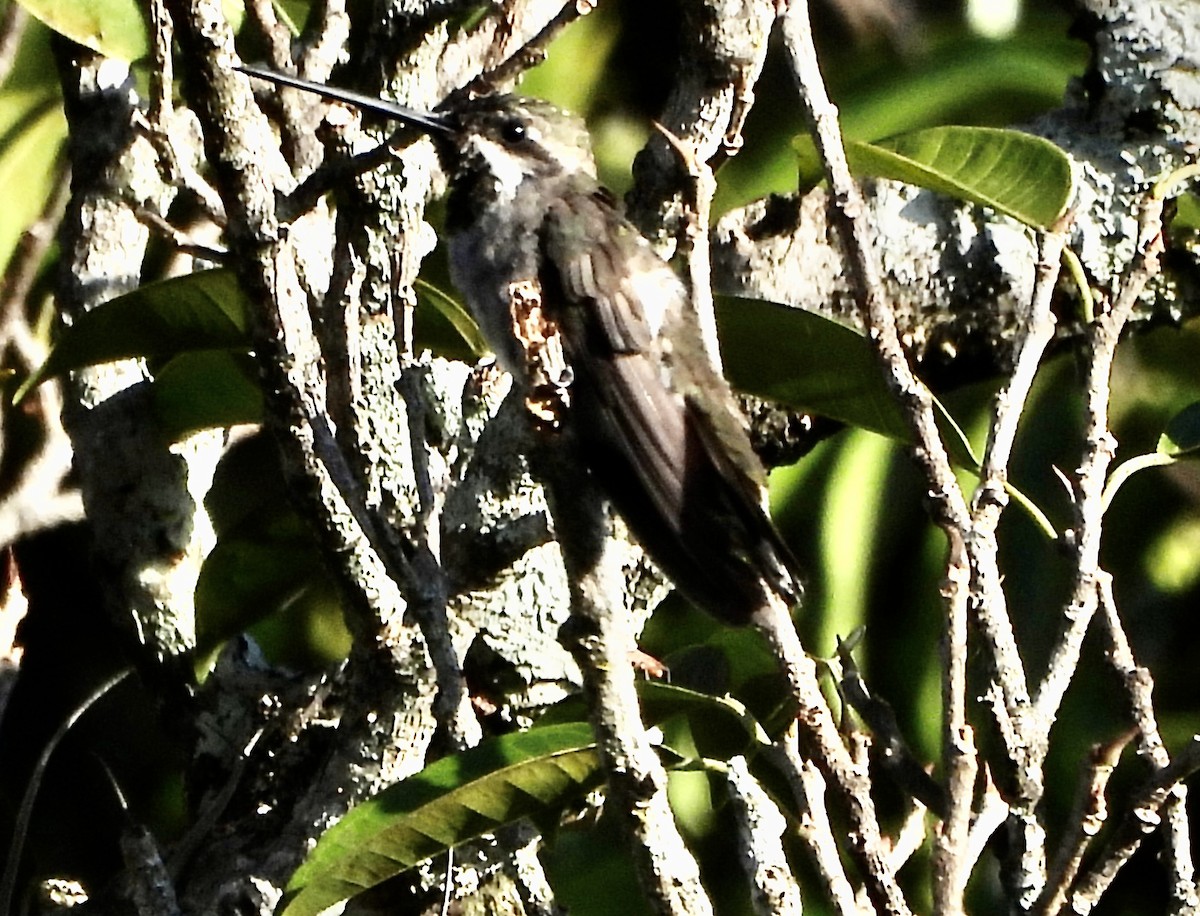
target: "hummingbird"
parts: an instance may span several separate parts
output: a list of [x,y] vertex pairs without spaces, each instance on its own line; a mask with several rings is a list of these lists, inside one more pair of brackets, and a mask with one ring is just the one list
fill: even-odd
[[689,295],[679,276],[623,214],[613,195],[599,183],[584,123],[541,100],[500,93],[467,98],[434,112],[417,111],[387,100],[244,65],[246,75],[313,93],[418,129],[431,137],[449,177],[445,230],[451,276],[498,361],[524,389],[527,407],[536,424],[569,427],[576,454],[647,554],[686,599],[718,620],[740,626],[763,618],[774,596],[795,607],[803,594],[796,564],[764,507],[765,476],[728,383],[709,358]]

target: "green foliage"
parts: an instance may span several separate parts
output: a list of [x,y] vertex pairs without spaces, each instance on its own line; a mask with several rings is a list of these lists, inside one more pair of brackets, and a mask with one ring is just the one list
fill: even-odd
[[182,352],[166,361],[155,373],[153,389],[157,416],[161,430],[169,441],[178,441],[198,430],[261,422],[263,413],[262,394],[253,358],[247,352],[225,349],[195,349]]
[[[727,375],[736,389],[910,444],[915,437],[883,375],[873,347],[859,331],[812,312],[763,301],[732,297],[717,297],[717,319]],[[978,469],[979,463],[961,430],[940,404],[935,405],[953,459],[963,468]]]
[[1176,232],[1183,231],[1194,233],[1200,230],[1200,197],[1193,193],[1188,192],[1180,195],[1175,199],[1176,215],[1172,223],[1172,230]]
[[286,505],[277,502],[261,504],[259,512],[222,536],[206,558],[197,583],[195,595],[198,652],[203,656],[228,638],[251,628],[254,623],[297,602],[307,593],[324,589],[327,578],[321,556],[308,529]]
[[[419,305],[423,304],[427,306],[426,313],[431,309],[448,323],[466,345],[471,356],[479,357],[489,352],[487,343],[469,311],[454,297],[428,281],[418,279],[415,284]],[[417,346],[434,346],[433,341],[422,339],[419,325]]]
[[[945,22],[931,23],[922,38],[923,46],[918,54],[904,54],[888,48],[866,49],[857,45],[832,44],[822,48],[822,68],[839,111],[842,130],[848,140],[874,140],[928,127],[951,124],[1003,127],[1029,118],[1032,113],[1059,105],[1070,78],[1078,74],[1086,56],[1086,49],[1065,37],[1063,25],[1032,14],[1015,34],[1002,40],[981,39]],[[747,147],[721,170],[713,214],[720,214],[764,195],[795,191],[798,182],[796,157],[789,141],[806,129],[790,101],[795,95],[786,75],[773,78],[768,71],[766,89],[761,89],[747,126]]]
[[149,284],[107,302],[81,316],[59,339],[44,364],[21,385],[14,398],[17,402],[45,378],[82,367],[125,358],[165,359],[190,350],[226,349],[245,350],[248,345],[248,309],[232,274],[223,270],[210,270]]
[[[262,414],[261,393],[250,353],[249,315],[251,307],[230,271],[212,269],[146,285],[94,308],[64,330],[44,363],[20,384],[13,398],[18,403],[45,379],[72,370],[124,358],[143,358],[154,362],[155,402],[163,433],[173,441],[199,429],[258,422]],[[426,306],[418,326],[417,345],[456,355],[481,355],[487,351],[482,336],[468,312],[451,296],[427,281],[417,280],[418,304]]]
[[288,494],[274,441],[267,435],[245,438],[222,458],[204,504],[218,541],[202,565],[195,594],[197,657],[194,670],[203,679],[223,641],[241,632],[249,632],[270,661],[304,671],[344,658],[349,649],[349,637],[342,618],[341,596],[325,564],[313,533],[295,512]]
[[61,110],[52,105],[53,100],[35,92],[0,92],[0,110],[10,114],[21,111],[26,113],[0,140],[0,187],[10,188],[21,187],[23,193],[11,195],[0,221],[0,272],[6,267],[21,234],[27,225],[38,217],[53,186],[55,154],[65,137],[65,124]]
[[418,774],[393,785],[357,806],[325,833],[290,882],[283,912],[287,916],[315,916],[334,904],[355,895],[444,850],[524,817],[543,818],[555,816],[569,798],[579,798],[601,780],[600,756],[587,723],[570,723],[532,729],[487,740],[471,749],[431,764]]
[[36,0],[18,0],[27,10],[52,29],[78,43],[109,57],[131,62],[143,57],[149,50],[147,30],[141,6],[136,0]]
[[1111,474],[1106,484],[1103,496],[1103,503],[1106,510],[1117,492],[1134,473],[1147,468],[1169,466],[1183,459],[1194,459],[1200,451],[1200,402],[1194,402],[1172,417],[1159,438],[1154,452],[1134,457],[1118,465]]
[[[873,144],[847,140],[846,153],[850,168],[856,175],[887,178],[926,188],[988,207],[1035,228],[1048,229],[1064,214],[1075,193],[1074,169],[1069,156],[1048,140],[1018,131],[993,128],[947,126],[923,130]],[[805,136],[797,141],[801,175],[819,174],[820,168],[811,140]]]
[[[550,710],[539,725],[524,731],[486,740],[473,748],[442,759],[356,806],[324,834],[289,884],[283,916],[309,916],[372,887],[429,858],[523,818],[535,819],[551,835],[564,808],[578,801],[602,780],[599,754],[589,724],[574,719],[585,711],[577,698]],[[662,752],[680,768],[703,768],[770,744],[770,738],[742,704],[730,697],[716,697],[657,682],[640,683],[643,719],[663,731]],[[784,793],[786,810],[793,809],[789,793]],[[794,713],[780,719],[783,727]]]
[[1200,449],[1200,402],[1194,402],[1171,418],[1158,442],[1157,452],[1175,458],[1194,456]]

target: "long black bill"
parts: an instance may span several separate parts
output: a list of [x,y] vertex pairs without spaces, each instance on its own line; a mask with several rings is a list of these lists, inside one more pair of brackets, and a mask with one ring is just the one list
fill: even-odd
[[370,112],[408,124],[431,133],[447,133],[453,129],[440,115],[414,110],[384,99],[303,79],[263,68],[241,65],[234,68],[252,77],[276,84],[314,93],[333,101],[341,102],[364,111]]

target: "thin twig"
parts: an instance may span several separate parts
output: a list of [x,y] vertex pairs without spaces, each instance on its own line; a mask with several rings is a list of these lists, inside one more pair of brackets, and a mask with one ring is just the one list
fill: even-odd
[[11,904],[24,842],[27,834],[34,805],[51,755],[75,723],[94,705],[133,671],[132,667],[126,667],[112,675],[98,686],[71,710],[47,741],[34,765],[14,821],[13,834],[8,851],[8,860],[0,884],[0,913],[12,913]]
[[850,174],[838,124],[837,109],[829,99],[818,65],[806,0],[791,0],[783,17],[783,34],[800,93],[832,191],[831,223],[836,226],[848,254],[848,264],[855,300],[885,369],[888,382],[912,424],[916,437],[914,456],[929,484],[928,497],[936,523],[966,531],[969,524],[968,508],[938,429],[930,392],[912,371],[898,334],[895,319],[884,296],[879,265],[860,189]]
[[1096,607],[1095,576],[1099,569],[1098,559],[1103,516],[1105,480],[1116,449],[1116,441],[1107,427],[1112,367],[1120,334],[1148,280],[1158,271],[1158,255],[1162,248],[1161,227],[1162,201],[1147,200],[1142,213],[1142,243],[1111,310],[1097,318],[1088,331],[1090,354],[1085,377],[1085,452],[1078,471],[1074,497],[1076,524],[1070,538],[1075,550],[1077,571],[1072,596],[1064,615],[1065,624],[1055,642],[1047,672],[1036,692],[1034,703],[1040,721],[1053,721],[1076,667],[1083,640]]
[[683,237],[684,244],[683,251],[688,265],[690,302],[698,320],[707,356],[714,369],[719,373],[723,373],[719,339],[712,291],[708,228],[712,201],[716,188],[715,179],[711,168],[699,159],[693,146],[656,122],[655,126],[677,153],[691,182],[691,196],[689,215]]
[[[1076,573],[1072,594],[1064,615],[1064,624],[1053,647],[1047,672],[1036,695],[1035,706],[1041,722],[1052,722],[1079,661],[1084,636],[1105,592],[1103,584],[1108,578],[1099,565],[1099,549],[1102,535],[1105,481],[1116,451],[1116,441],[1108,427],[1112,369],[1121,332],[1147,282],[1159,269],[1158,256],[1162,249],[1162,202],[1151,196],[1144,202],[1139,223],[1138,250],[1111,310],[1097,317],[1088,330],[1090,353],[1085,372],[1085,447],[1075,486],[1075,528],[1069,542],[1074,546]],[[1132,836],[1123,830],[1117,833],[1125,838],[1080,883],[1072,902],[1096,901],[1140,841],[1140,836]],[[1138,723],[1151,731],[1142,735],[1143,746],[1161,742],[1151,721]],[[1172,853],[1190,873],[1190,856],[1176,848]],[[1109,627],[1110,638],[1124,637],[1118,622]],[[1168,846],[1179,842],[1179,832],[1167,832]],[[1154,799],[1161,806],[1168,793]]]
[[970,827],[967,848],[965,852],[966,867],[970,869],[982,856],[993,834],[1003,825],[1008,813],[1008,804],[1002,796],[991,777],[990,771],[985,767],[983,774],[984,786],[981,800]]
[[[913,373],[898,336],[895,319],[884,297],[878,261],[872,250],[872,240],[861,192],[849,173],[835,109],[826,92],[814,46],[807,1],[791,0],[782,18],[783,36],[801,97],[830,186],[832,205],[829,221],[838,228],[848,256],[848,264],[854,296],[887,375],[889,385],[901,403],[916,435],[915,457],[929,485],[928,493],[935,521],[946,531],[953,545],[969,527],[969,512],[936,424],[931,394]],[[879,907],[892,901],[872,896]]]
[[702,916],[712,913],[712,905],[700,881],[698,865],[679,834],[666,795],[666,775],[641,722],[634,670],[627,659],[636,645],[622,601],[624,582],[620,559],[614,550],[604,500],[590,479],[560,459],[562,452],[545,441],[532,457],[540,479],[544,482],[571,593],[572,624],[563,639],[579,664],[590,717],[605,765],[610,803],[621,816],[640,883],[654,912],[663,916]]
[[[284,116],[280,119],[281,145],[297,172],[320,160],[320,143],[311,127],[313,100],[301,93],[287,90],[275,92]],[[251,0],[248,4],[249,11],[266,46],[268,59],[276,70],[287,72],[293,70],[291,29],[277,15],[276,4],[269,0]],[[312,51],[304,59],[307,69],[303,76],[320,81],[328,77],[335,59],[333,52],[325,59],[318,58]],[[332,52],[333,48],[327,43],[322,42],[318,45]]]
[[856,760],[837,731],[831,711],[820,689],[816,665],[803,649],[787,608],[779,600],[756,613],[754,623],[767,640],[780,665],[798,707],[796,718],[801,751],[815,762],[849,816],[851,826],[847,833],[850,848],[861,871],[872,904],[890,914],[906,914],[910,911],[890,865],[871,793],[871,784],[866,760]]
[[[1016,776],[1012,804],[1013,871],[1009,872],[1011,884],[1018,887],[1021,898],[1027,901],[1041,892],[1045,868],[1044,831],[1039,827],[1037,810],[1044,793],[1044,763],[1048,725],[1032,714],[1028,683],[1004,592],[997,535],[1000,518],[1008,502],[1008,467],[1023,412],[1045,351],[1054,334],[1055,319],[1050,305],[1059,274],[1069,215],[1050,231],[1039,236],[1039,255],[1032,297],[1016,350],[1014,372],[996,396],[979,485],[972,500],[972,523],[965,542],[972,561],[973,613],[989,655],[998,701],[993,707]],[[961,906],[961,884],[957,906]]]
[[[41,268],[46,255],[54,241],[71,193],[69,171],[63,167],[38,219],[25,228],[13,251],[0,284],[0,321],[5,325],[0,334],[7,344],[12,342],[12,329],[18,326],[28,329],[27,299]],[[26,368],[33,369],[44,356],[43,348],[39,346],[34,350],[20,348],[19,354]],[[27,337],[31,343],[34,337],[30,333]]]
[[[26,409],[36,410],[43,423],[43,435],[33,452],[25,460],[0,505],[0,545],[6,545],[20,537],[84,517],[80,492],[66,483],[72,468],[72,451],[70,441],[62,425],[62,392],[58,381],[51,380],[41,385]],[[53,242],[70,196],[70,176],[64,171],[48,199],[39,219],[26,229],[13,252],[0,289],[0,347],[11,351],[22,368],[31,372],[46,357],[46,345],[38,339],[30,325],[31,308],[28,299],[47,253]]]
[[157,212],[138,206],[134,211],[138,221],[150,228],[168,241],[175,250],[194,258],[219,264],[224,263],[229,255],[227,250],[193,240]]
[[149,99],[147,107],[147,119],[156,130],[165,133],[169,115],[172,111],[173,71],[174,60],[172,55],[173,27],[164,0],[150,0],[149,6],[151,26],[152,57],[153,65],[151,69]]
[[[933,781],[926,769],[912,753],[902,733],[891,705],[884,699],[870,692],[849,650],[839,645],[842,673],[839,684],[841,696],[859,715],[870,731],[872,743],[876,751],[877,764],[881,772],[887,774],[898,787],[930,809],[939,817],[946,818],[947,804],[941,785]],[[967,783],[967,795],[969,800],[971,783]]]
[[727,780],[743,858],[747,862],[751,884],[751,899],[757,913],[779,916],[803,913],[800,891],[788,865],[781,840],[786,827],[786,820],[761,787],[751,776],[744,757],[739,756],[729,761]]
[[1051,307],[1053,294],[1057,285],[1061,264],[1061,255],[1073,213],[1069,214],[1050,231],[1039,237],[1039,253],[1029,314],[1022,326],[1022,335],[1016,349],[1015,367],[1012,374],[996,396],[994,413],[983,461],[982,481],[973,509],[977,517],[986,510],[991,501],[983,498],[983,491],[1007,481],[1008,467],[1022,414],[1046,348],[1054,337],[1056,319]]
[[[454,644],[448,609],[450,588],[440,558],[441,512],[444,494],[434,486],[430,470],[427,436],[429,427],[429,366],[399,353],[400,373],[397,387],[404,401],[408,424],[409,444],[417,492],[416,518],[407,531],[412,553],[411,563],[418,592],[410,598],[410,607],[420,626],[434,667],[438,688],[433,710],[440,726],[447,730],[456,751],[478,744],[482,736],[481,726],[472,708],[459,654]],[[391,550],[396,551],[402,545],[394,544]]]
[[[563,0],[560,9],[531,36],[521,27],[547,4],[528,1],[523,3],[508,3],[492,12],[477,27],[450,41],[442,52],[442,62],[452,65],[439,67],[448,83],[445,88],[461,92],[488,91],[509,86],[524,72],[544,59],[546,49],[552,41],[566,26],[592,11],[596,4],[590,0]],[[481,73],[474,74],[467,82],[454,64],[461,61],[475,61],[485,57],[493,62]]]
[[1059,850],[1049,868],[1047,882],[1040,905],[1036,912],[1049,916],[1058,913],[1065,902],[1068,891],[1076,876],[1089,843],[1096,836],[1107,820],[1108,812],[1106,793],[1108,783],[1122,752],[1137,733],[1132,729],[1114,741],[1093,746],[1081,774],[1080,783],[1071,812],[1065,822],[1070,828],[1063,836]]
[[[1107,647],[1106,657],[1120,678],[1129,700],[1131,714],[1139,737],[1139,755],[1161,770],[1169,769],[1171,762],[1159,729],[1153,707],[1153,682],[1150,672],[1136,662],[1131,646],[1121,623],[1112,589],[1112,577],[1106,573],[1098,573],[1097,584]],[[1196,912],[1200,905],[1194,880],[1195,872],[1191,849],[1190,826],[1186,809],[1187,789],[1181,779],[1165,803],[1163,829],[1172,897],[1172,912]]]
[[[301,53],[298,62],[300,72],[308,78],[315,72],[329,72],[329,64],[336,61],[349,36],[350,20],[347,10],[346,0],[326,0],[318,5],[315,15],[310,12],[310,25],[309,30],[315,33]],[[312,24],[315,17],[315,28]]]
[[[1050,307],[1059,272],[1067,219],[1039,239],[1039,253],[1034,289],[1020,342],[1016,348],[1016,364],[1012,376],[996,396],[993,417],[983,461],[981,479],[972,501],[972,523],[966,539],[973,563],[976,618],[992,657],[994,675],[1003,692],[1005,714],[1015,727],[1008,733],[1015,743],[1006,747],[1011,759],[1025,762],[1038,741],[1022,727],[1030,701],[1026,674],[1017,646],[1002,586],[996,535],[1000,517],[1007,502],[1008,465],[1023,411],[1046,348],[1054,336],[1055,318]],[[1030,792],[1030,805],[1036,805],[1041,792]],[[1040,784],[1040,779],[1027,779],[1026,785]],[[1030,760],[1031,764],[1040,770],[1040,761]]]
[[766,753],[774,766],[784,773],[791,788],[800,820],[797,826],[798,837],[808,850],[836,911],[843,916],[857,916],[861,911],[856,902],[854,892],[846,873],[825,804],[826,783],[818,767],[800,753],[797,727],[794,723]]
[[963,897],[973,861],[966,854],[969,838],[974,785],[979,766],[972,729],[967,720],[968,601],[970,594],[970,570],[961,536],[955,530],[951,535],[950,558],[942,593],[946,603],[943,691],[943,764],[945,772],[944,821],[934,837],[933,874],[935,912],[956,912],[961,910]]
[[1200,740],[1194,739],[1182,752],[1177,754],[1169,766],[1158,771],[1130,798],[1128,809],[1119,826],[1106,843],[1102,852],[1090,869],[1077,880],[1070,897],[1071,912],[1088,912],[1100,899],[1120,870],[1129,860],[1148,834],[1161,822],[1160,811],[1177,793],[1186,779],[1200,771]]
[[267,47],[269,60],[275,68],[282,69],[291,65],[291,35],[287,25],[280,21],[273,3],[268,0],[249,0],[247,5],[250,15]]

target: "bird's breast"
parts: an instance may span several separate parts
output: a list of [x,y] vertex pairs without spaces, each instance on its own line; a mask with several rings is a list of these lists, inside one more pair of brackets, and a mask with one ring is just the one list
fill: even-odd
[[530,289],[537,286],[539,279],[539,258],[537,232],[539,216],[527,207],[503,205],[498,201],[490,201],[491,205],[482,207],[450,234],[448,248],[451,279],[465,299],[472,314],[502,367],[521,378],[524,359],[523,349],[515,334],[512,301],[514,288]]

